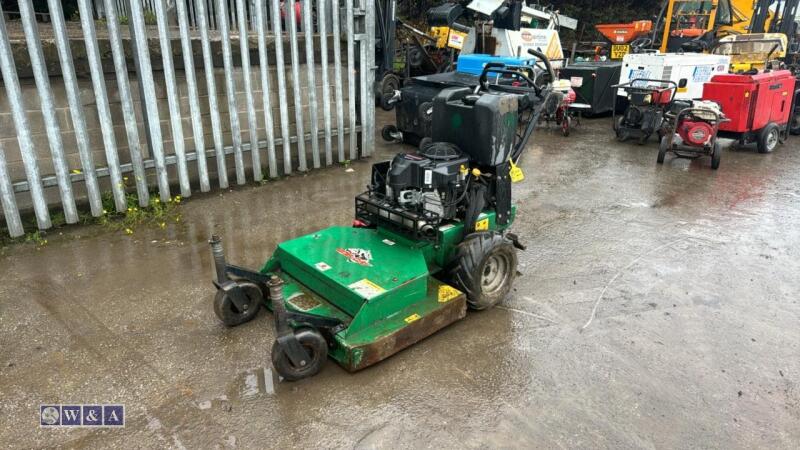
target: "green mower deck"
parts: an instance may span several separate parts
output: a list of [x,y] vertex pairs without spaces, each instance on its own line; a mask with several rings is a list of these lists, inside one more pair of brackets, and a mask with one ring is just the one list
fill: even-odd
[[466,298],[463,293],[431,276],[425,254],[435,257],[434,245],[430,243],[409,244],[405,239],[385,230],[347,227],[332,227],[281,243],[261,272],[278,275],[284,282],[283,291],[287,309],[304,313],[340,319],[346,327],[334,335],[329,355],[348,370],[353,371],[369,366],[426,337],[440,329],[464,317],[466,312]]

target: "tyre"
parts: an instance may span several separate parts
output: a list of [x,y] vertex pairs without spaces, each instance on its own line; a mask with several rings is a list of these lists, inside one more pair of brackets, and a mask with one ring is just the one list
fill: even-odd
[[571,129],[572,125],[572,120],[570,116],[566,115],[562,118],[561,128],[562,134],[564,137],[568,137],[570,134]]
[[794,102],[794,108],[793,113],[789,121],[789,133],[792,135],[800,135],[800,105],[797,104],[799,99],[797,93]]
[[711,161],[711,169],[716,170],[719,168],[721,156],[721,146],[719,142],[715,142],[713,149],[713,152],[711,156],[712,160]]
[[665,159],[666,154],[669,149],[669,142],[668,136],[664,135],[661,139],[659,147],[659,150],[657,158],[657,164],[663,164]]
[[259,286],[251,282],[238,282],[239,286],[247,300],[243,310],[239,310],[234,303],[227,292],[222,290],[218,290],[214,300],[214,311],[218,318],[227,326],[231,327],[240,325],[251,320],[255,317],[259,310],[263,301],[263,294]]
[[506,296],[510,290],[516,275],[517,265],[516,251],[512,243],[499,234],[491,232],[477,234],[466,239],[459,247],[455,265],[452,272],[453,282],[467,295],[467,302],[471,309],[482,310],[492,307]]
[[271,358],[273,366],[277,373],[285,379],[289,381],[295,381],[315,375],[320,371],[327,357],[327,344],[323,336],[315,330],[310,328],[302,328],[294,331],[296,337],[300,344],[310,356],[310,361],[307,361],[305,365],[298,367],[293,364],[287,355],[283,347],[279,344],[277,340],[273,343],[271,354]]
[[780,128],[774,123],[770,123],[761,130],[758,137],[757,147],[759,153],[770,153],[778,146],[780,139]]
[[381,135],[383,139],[388,142],[395,142],[397,139],[392,134],[399,132],[398,128],[394,125],[385,125],[381,131]]
[[433,142],[431,137],[424,137],[419,140],[418,147],[421,150]]
[[648,140],[651,135],[651,134],[647,133],[649,134],[645,134],[639,138],[638,142],[638,145],[644,145]]
[[623,142],[627,140],[630,136],[629,131],[623,126],[624,116],[618,118],[615,124],[615,130],[618,141]]
[[394,104],[389,104],[388,102],[393,96],[395,91],[400,89],[400,79],[395,75],[390,73],[385,75],[381,81],[380,89],[379,93],[380,105],[382,109],[389,111],[394,108]]

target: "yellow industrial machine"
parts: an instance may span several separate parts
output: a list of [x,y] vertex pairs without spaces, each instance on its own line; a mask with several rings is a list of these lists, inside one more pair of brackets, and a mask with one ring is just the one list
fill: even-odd
[[771,13],[764,4],[769,5],[770,1],[754,0],[667,0],[664,21],[663,34],[660,48],[660,52],[675,52],[681,50],[684,43],[694,41],[704,36],[710,36],[715,40],[730,35],[736,35],[749,33],[752,19],[763,7],[764,24],[767,28],[771,19]]
[[756,33],[748,34],[727,36],[721,39],[711,52],[715,54],[729,55],[731,59],[730,71],[734,73],[740,73],[755,70],[775,69],[780,68],[787,54],[788,42],[787,35],[780,33]]

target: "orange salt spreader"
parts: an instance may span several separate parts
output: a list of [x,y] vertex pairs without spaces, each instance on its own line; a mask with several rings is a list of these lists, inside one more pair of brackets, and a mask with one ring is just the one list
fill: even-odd
[[635,47],[649,47],[653,42],[645,37],[652,31],[653,23],[649,20],[640,20],[629,23],[621,24],[598,24],[594,26],[611,44],[609,55],[610,59],[615,60],[621,60],[627,54],[631,52],[633,42]]

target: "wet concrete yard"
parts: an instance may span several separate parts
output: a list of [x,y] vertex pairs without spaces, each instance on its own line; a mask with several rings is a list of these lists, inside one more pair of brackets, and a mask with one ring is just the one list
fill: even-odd
[[[353,163],[351,173],[338,166],[256,187],[252,186],[191,199],[181,206],[182,220],[162,229],[137,228],[132,236],[93,228],[69,228],[38,250],[31,244],[6,247],[0,262],[0,438],[4,446],[247,448],[471,448],[520,447],[695,448],[798,448],[800,436],[800,139],[794,137],[770,156],[750,150],[726,150],[719,171],[711,171],[707,161],[670,160],[662,167],[656,165],[657,146],[616,143],[608,119],[586,121],[568,139],[553,131],[539,130],[522,161],[526,181],[514,187],[519,216],[514,228],[529,249],[520,255],[520,275],[511,296],[494,310],[476,313],[370,369],[351,375],[329,360],[319,376],[296,383],[279,382],[269,366],[269,351],[274,335],[271,316],[262,312],[254,321],[230,330],[220,324],[212,311],[212,273],[207,238],[215,231],[223,236],[230,262],[259,268],[278,242],[333,224],[349,224],[353,213],[353,198],[367,183],[371,163],[402,149],[398,145],[382,145],[373,160]],[[128,425],[122,430],[39,429],[40,403],[125,403]]]

